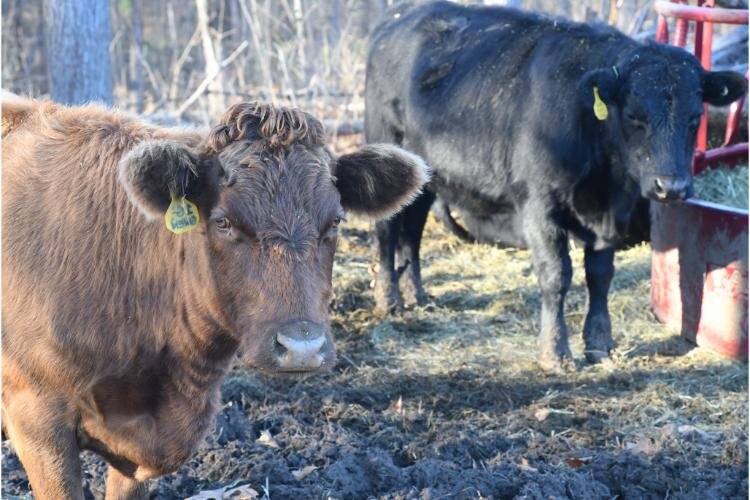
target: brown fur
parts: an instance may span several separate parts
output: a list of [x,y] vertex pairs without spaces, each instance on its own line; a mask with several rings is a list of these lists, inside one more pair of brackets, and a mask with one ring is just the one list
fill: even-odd
[[[423,185],[430,180],[431,171],[420,157],[392,145],[384,144],[371,144],[364,147],[359,151],[340,157],[336,163],[335,173],[341,196],[346,207],[346,200],[353,199],[358,201],[357,206],[349,207],[353,211],[363,213],[379,218],[388,217],[413,201]],[[393,195],[401,192],[400,196]]]
[[235,105],[228,110],[221,119],[219,125],[214,128],[209,135],[207,146],[214,152],[219,152],[232,142],[239,140],[252,139],[256,137],[264,139],[270,148],[288,147],[295,142],[308,146],[324,145],[324,131],[322,125],[308,114],[296,109],[279,108],[271,105],[250,102]]
[[[242,347],[248,363],[271,373],[281,369],[276,332],[302,319],[327,333],[333,257],[343,204],[368,213],[389,213],[421,187],[418,183],[403,187],[386,186],[387,194],[370,185],[365,191],[382,203],[341,201],[339,192],[361,192],[356,186],[335,185],[331,169],[341,171],[324,147],[321,123],[303,112],[254,104],[234,105],[211,133],[155,128],[127,115],[96,106],[70,108],[49,103],[25,100],[3,103],[3,262],[3,417],[5,428],[26,470],[37,499],[82,498],[79,450],[90,449],[102,455],[110,464],[106,498],[141,498],[147,493],[142,481],[174,470],[192,454],[213,419],[221,381],[233,354]],[[201,221],[197,229],[179,236],[168,232],[160,218],[172,195],[185,196],[198,205]],[[426,175],[412,159],[404,164],[370,155],[371,163],[357,168],[394,168],[416,179]],[[326,333],[321,368],[328,369],[335,363],[331,337]],[[342,176],[355,183],[359,177],[351,173]]]

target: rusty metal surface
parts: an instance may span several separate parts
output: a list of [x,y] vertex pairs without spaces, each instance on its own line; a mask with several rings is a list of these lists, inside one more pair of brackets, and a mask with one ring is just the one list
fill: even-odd
[[[691,199],[685,202],[671,205],[652,203],[652,307],[657,319],[681,333],[686,339],[738,360],[747,362],[748,356],[748,211],[736,209],[696,199]],[[696,170],[726,164],[730,165],[747,161],[747,144],[737,145],[728,151],[721,148],[696,157]]]

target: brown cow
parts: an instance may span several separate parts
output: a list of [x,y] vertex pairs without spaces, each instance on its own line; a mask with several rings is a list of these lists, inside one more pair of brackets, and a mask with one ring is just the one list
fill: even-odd
[[[335,158],[325,149],[322,124],[301,111],[250,103],[234,105],[211,132],[155,128],[125,114],[95,106],[73,108],[21,99],[3,102],[2,282],[3,286],[3,423],[38,499],[83,498],[79,450],[94,450],[108,461],[107,499],[145,497],[145,480],[173,471],[193,453],[213,419],[224,374],[241,345],[252,365],[263,371],[300,373],[332,368],[335,356],[327,314],[338,225],[346,210],[386,218],[414,197],[430,174],[420,158],[391,146],[376,146]],[[197,206],[199,221],[196,229],[178,235],[168,231],[163,220],[171,202],[185,198]]]

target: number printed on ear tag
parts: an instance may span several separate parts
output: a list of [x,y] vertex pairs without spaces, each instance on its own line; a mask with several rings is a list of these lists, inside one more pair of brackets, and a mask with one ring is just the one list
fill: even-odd
[[599,96],[598,87],[594,86],[593,88],[594,98],[594,103],[593,107],[594,113],[597,119],[601,121],[606,120],[608,116],[608,110],[606,105]]
[[170,204],[165,215],[165,221],[167,229],[176,234],[179,234],[193,230],[198,226],[199,218],[199,214],[197,206],[193,203],[185,198],[177,198],[173,196]]

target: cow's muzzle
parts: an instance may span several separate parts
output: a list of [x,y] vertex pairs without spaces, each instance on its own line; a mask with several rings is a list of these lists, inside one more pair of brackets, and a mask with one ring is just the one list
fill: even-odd
[[680,177],[653,175],[646,181],[643,187],[644,195],[654,200],[664,202],[687,199],[693,192],[691,177]]
[[275,352],[279,372],[310,372],[332,367],[335,357],[335,353],[327,326],[308,321],[298,321],[284,325],[278,329],[275,335]]

